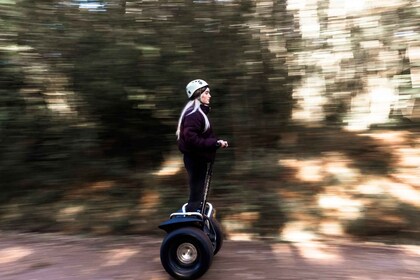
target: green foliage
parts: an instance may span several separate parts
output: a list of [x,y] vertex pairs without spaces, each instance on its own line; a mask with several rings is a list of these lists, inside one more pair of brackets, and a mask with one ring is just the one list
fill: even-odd
[[[162,180],[151,174],[163,165],[170,151],[176,151],[175,131],[178,115],[186,101],[184,87],[191,79],[202,78],[210,83],[212,92],[212,123],[218,135],[229,140],[231,150],[219,156],[215,169],[214,197],[227,216],[235,211],[258,211],[260,218],[252,222],[253,229],[264,235],[275,235],[299,206],[285,207],[276,192],[283,190],[309,208],[309,214],[320,215],[313,205],[313,198],[329,184],[338,181],[327,177],[324,182],[310,183],[299,181],[297,171],[280,165],[278,160],[321,157],[331,152],[346,156],[351,168],[359,170],[361,175],[390,175],[396,169],[397,159],[391,148],[381,146],[372,138],[341,130],[351,108],[352,97],[366,90],[366,76],[375,74],[394,80],[402,95],[409,97],[417,94],[411,83],[411,64],[405,54],[409,45],[418,41],[414,30],[419,8],[403,6],[396,10],[375,11],[376,17],[362,14],[343,19],[329,18],[327,10],[328,3],[319,3],[316,11],[322,31],[318,39],[306,39],[299,30],[299,20],[285,0],[274,1],[272,6],[260,1],[165,1],[96,1],[104,6],[87,8],[78,1],[23,1],[0,1],[0,141],[0,201],[4,206],[0,211],[10,228],[20,223],[34,229],[53,230],[60,226],[66,227],[73,222],[58,222],[45,210],[51,207],[57,212],[79,201],[66,197],[72,190],[85,189],[91,183],[109,180],[136,186],[128,189],[117,184],[103,193],[95,193],[101,204],[90,196],[84,197],[83,211],[73,217],[76,231],[118,232],[154,231],[146,215],[139,219],[138,198],[141,191],[154,190],[159,194],[159,203],[153,206],[165,212],[171,211],[186,199],[186,180],[179,173]],[[319,98],[326,99],[320,109],[325,115],[316,129],[292,122],[292,112],[298,108],[299,97],[294,96],[302,79],[312,75],[323,77],[325,84]],[[363,232],[371,221],[367,218],[354,221],[347,230],[353,234]],[[397,60],[382,64],[378,55],[383,50],[398,53]],[[341,56],[345,57],[338,63],[342,72],[321,64]],[[110,205],[125,213],[102,221]],[[408,218],[416,209],[401,207],[394,210]],[[364,42],[377,42],[381,49],[362,48]],[[335,39],[346,39],[351,46],[334,45]],[[164,215],[147,208],[155,220],[161,219]],[[32,220],[40,224],[30,227],[27,223]],[[377,23],[377,28],[368,27]]]

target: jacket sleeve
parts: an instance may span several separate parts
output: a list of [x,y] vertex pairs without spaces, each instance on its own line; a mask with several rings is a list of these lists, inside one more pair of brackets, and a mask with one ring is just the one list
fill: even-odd
[[203,122],[202,118],[193,117],[186,116],[184,123],[184,127],[183,131],[185,143],[190,147],[196,150],[217,150],[217,138],[213,134],[208,137],[203,137]]

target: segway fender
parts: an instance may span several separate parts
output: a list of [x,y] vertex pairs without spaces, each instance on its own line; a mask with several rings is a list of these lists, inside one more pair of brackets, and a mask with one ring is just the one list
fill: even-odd
[[168,233],[179,228],[183,227],[194,226],[192,227],[202,228],[203,226],[203,220],[198,217],[186,217],[180,216],[182,217],[174,217],[160,224],[158,227]]

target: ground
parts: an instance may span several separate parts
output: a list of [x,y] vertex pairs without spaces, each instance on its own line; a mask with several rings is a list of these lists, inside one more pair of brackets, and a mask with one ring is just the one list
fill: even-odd
[[[200,279],[204,280],[225,279],[233,280],[258,279],[320,279],[403,280],[420,280],[420,245],[387,245],[376,243],[357,243],[346,240],[335,240],[320,242],[290,243],[277,243],[258,241],[237,241],[227,240],[219,253],[215,258],[210,270]],[[8,232],[0,232],[0,279],[5,280],[165,280],[171,279],[161,267],[159,256],[161,237],[131,236],[91,237]]]

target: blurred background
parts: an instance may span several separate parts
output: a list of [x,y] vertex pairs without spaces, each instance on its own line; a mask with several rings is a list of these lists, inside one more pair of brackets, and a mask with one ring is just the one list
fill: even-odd
[[229,141],[230,148],[218,152],[209,199],[218,210],[218,216],[229,238],[235,240],[263,239],[296,241],[328,237],[354,237],[393,240],[419,240],[420,174],[420,0],[263,0],[224,1],[174,0],[99,1],[65,0],[0,0],[0,228],[24,231],[102,234],[162,234],[156,226],[188,199],[187,178],[176,142],[175,131],[179,114],[186,101],[185,86],[191,79],[202,78],[210,84],[212,92],[211,121],[218,136]]

